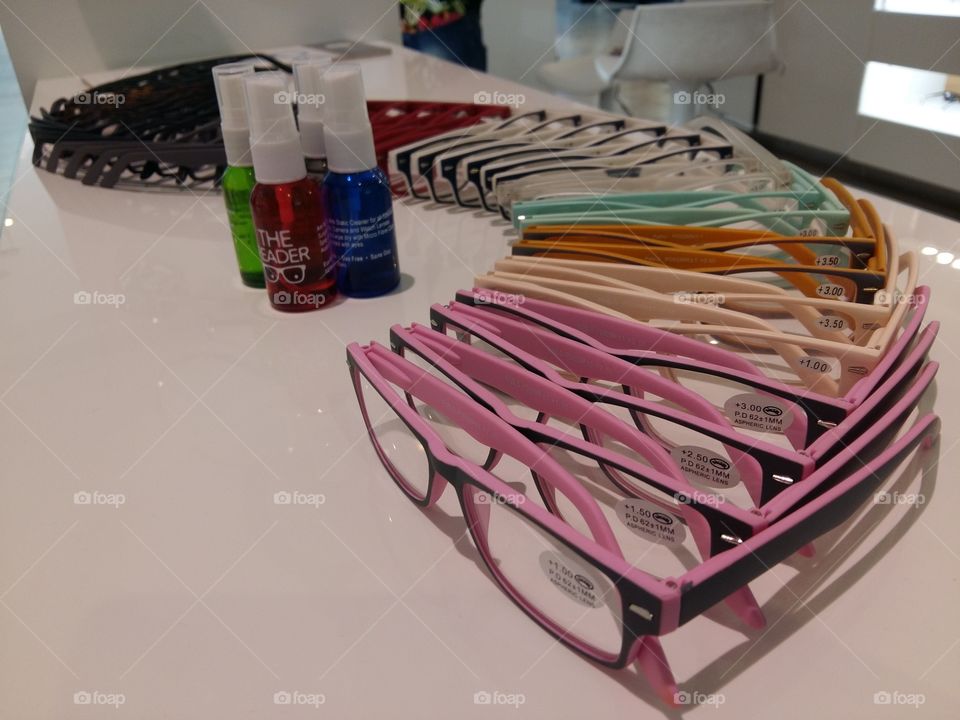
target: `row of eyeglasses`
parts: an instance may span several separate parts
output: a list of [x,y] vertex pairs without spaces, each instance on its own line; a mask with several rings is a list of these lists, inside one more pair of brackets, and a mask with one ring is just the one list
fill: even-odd
[[732,128],[713,120],[674,130],[634,119],[557,115],[544,111],[491,122],[390,153],[391,166],[410,194],[500,210],[518,230],[510,253],[448,303],[431,306],[428,325],[391,326],[388,344],[349,345],[347,361],[369,437],[387,472],[410,500],[426,509],[452,485],[476,548],[499,587],[528,615],[562,643],[603,665],[619,668],[635,662],[663,703],[677,703],[677,685],[659,638],[723,602],[747,628],[760,629],[767,621],[748,583],[793,554],[811,556],[816,538],[849,520],[920,446],[928,449],[938,437],[939,419],[928,408],[938,363],[927,360],[939,323],[923,324],[931,290],[919,285],[915,255],[901,250],[872,205],[831,179],[821,180],[778,160]]

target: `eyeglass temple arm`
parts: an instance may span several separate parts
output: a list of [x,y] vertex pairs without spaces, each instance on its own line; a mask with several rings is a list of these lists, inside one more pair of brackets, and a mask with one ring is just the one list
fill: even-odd
[[[743,385],[746,391],[759,393],[783,400],[790,406],[785,410],[792,419],[784,433],[794,448],[801,449],[809,443],[809,429],[814,419],[825,411],[821,404],[810,405],[809,398],[798,397],[796,389],[770,380],[758,372],[752,364],[747,365],[749,372],[740,371],[737,363],[726,360],[727,351],[707,344],[697,343],[704,350],[702,359],[697,357],[697,348],[674,356],[666,355],[672,338],[680,339],[687,343],[696,342],[678,335],[633,322],[624,322],[612,317],[527,299],[523,305],[533,303],[536,308],[549,305],[550,309],[570,310],[571,314],[558,313],[554,318],[548,318],[540,313],[508,303],[512,317],[519,316],[527,322],[545,327],[600,351],[639,365],[663,365],[667,367],[729,379]],[[488,314],[495,314],[503,310],[505,303],[484,301],[483,290],[472,293],[457,291],[457,302],[479,309]],[[718,357],[724,364],[712,363]],[[589,327],[589,331],[580,331],[581,327]],[[566,324],[571,321],[576,325]],[[735,360],[742,360],[734,355]]]
[[693,359],[699,359],[755,377],[764,377],[753,364],[739,356],[723,349],[636,322],[620,320],[611,316],[533,298],[523,298],[523,302],[500,302],[490,291],[483,288],[476,288],[471,291],[457,291],[456,301],[466,304],[493,306],[507,304],[522,314],[529,311],[584,332],[615,347],[626,349],[648,350]]
[[[649,287],[629,279],[626,269],[647,269],[607,262],[611,269],[605,271],[601,263],[586,263],[574,260],[564,260],[535,257],[512,256],[495,262],[494,272],[507,272],[579,282],[592,281],[595,285],[615,287],[634,292],[655,292],[663,294],[672,293],[669,281],[659,280],[656,287]],[[816,323],[824,316],[815,309],[791,300],[808,300],[815,302],[820,299],[808,298],[791,298],[784,304],[780,300],[791,296],[770,293],[768,302],[779,304],[817,337],[838,342],[849,342],[840,332],[822,330]],[[674,288],[700,287],[705,290],[709,286],[734,288],[753,285],[753,281],[736,280],[722,283],[704,282],[687,275],[687,271],[670,271],[670,276],[677,279],[687,278],[691,285],[675,284]],[[718,291],[720,309],[742,313],[736,306],[738,298],[726,296],[735,294]],[[722,275],[718,276],[696,273],[700,277],[720,278],[726,281],[732,279]],[[764,302],[768,293],[757,293]],[[674,303],[681,298],[673,297]],[[654,270],[663,273],[662,268]],[[648,272],[639,276],[649,276]],[[690,291],[679,289],[681,293]]]
[[560,417],[585,425],[630,448],[646,459],[655,469],[685,483],[675,463],[661,446],[639,431],[616,418],[587,400],[513,364],[503,362],[487,353],[423,326],[415,324],[408,330],[444,360],[479,382],[490,386],[549,416]]
[[[475,282],[478,286],[498,290],[524,292],[533,290],[538,286],[590,300],[590,296],[601,297],[601,301],[593,301],[597,307],[616,310],[632,320],[645,322],[654,318],[666,319],[682,323],[724,325],[735,331],[741,329],[751,329],[783,335],[777,328],[764,320],[744,313],[711,306],[677,302],[676,298],[651,290],[600,285],[539,275],[530,272],[523,274],[496,271],[476,277]],[[785,348],[782,353],[778,343],[771,344],[789,363],[794,355],[792,366],[799,366],[799,352],[794,348]]]
[[847,188],[833,178],[825,177],[820,180],[822,185],[833,193],[839,201],[850,213],[850,223],[853,235],[861,237],[878,237],[878,231],[883,232],[878,224],[871,223],[870,218],[861,202],[854,198]]
[[748,136],[730,125],[716,118],[702,116],[685,123],[684,127],[722,139],[730,143],[739,154],[754,158],[784,182],[789,182],[790,176],[789,171],[780,160],[768,150]]
[[[779,473],[785,477],[798,478],[805,476],[813,463],[809,460],[758,439],[742,437],[732,429],[725,415],[722,423],[713,422],[708,418],[673,408],[614,390],[603,392],[601,388],[581,383],[576,383],[584,390],[597,397],[611,395],[629,398],[634,404],[633,409],[644,416],[651,415],[663,418],[673,424],[682,426],[710,438],[723,446],[755,505],[763,504],[765,496],[783,487],[775,479],[767,476],[772,463],[782,464],[783,468]],[[519,360],[522,355],[544,365],[543,372],[557,373],[543,357],[538,357],[535,350],[518,347],[482,327],[485,323],[435,304],[431,309],[431,323],[450,323],[473,334]],[[761,454],[766,458],[763,462],[756,458]]]
[[[544,296],[537,290],[544,288],[555,291],[550,299],[559,303],[581,306],[580,300],[586,300],[599,312],[608,314],[611,310],[631,320],[645,322],[655,317],[678,321],[669,331],[679,333],[708,334],[712,333],[735,337],[740,330],[756,330],[771,333],[771,338],[762,340],[767,346],[789,365],[790,369],[811,389],[833,395],[837,393],[837,382],[825,374],[815,374],[799,365],[805,354],[790,337],[760,319],[739,312],[701,306],[694,307],[652,294],[643,294],[632,291],[543,278],[494,272],[475,278],[475,284],[480,287],[529,295],[533,297]],[[716,322],[715,326],[699,324],[703,322]],[[773,337],[783,337],[782,342]],[[599,295],[603,296],[598,300],[593,300]]]
[[[690,191],[702,187],[749,182],[779,182],[767,173],[759,172],[741,159],[718,160],[693,166],[687,162],[646,165],[633,165],[629,154],[589,159],[568,161],[564,163],[542,161],[535,166],[521,167],[498,173],[492,180],[492,188],[506,220],[512,220],[512,207],[514,203],[548,198],[556,194],[581,195],[585,186],[593,192],[609,191],[623,186],[623,177],[642,183],[652,184],[654,191],[663,187],[674,190],[683,189]],[[740,166],[746,174],[729,173],[728,166]],[[598,160],[608,160],[605,167],[597,167]],[[713,172],[719,168],[724,172]]]
[[780,518],[813,501],[840,480],[870,463],[872,459],[863,459],[879,446],[885,446],[912,414],[934,380],[940,365],[933,360],[924,366],[910,386],[884,414],[884,419],[868,429],[848,438],[850,442],[842,446],[839,451],[831,455],[811,477],[813,481],[791,488],[772,501],[764,508],[766,516],[773,522]]
[[[776,241],[787,240],[798,241],[807,239],[796,236],[784,236],[767,229],[762,230],[745,228],[701,226],[616,223],[595,223],[582,222],[568,225],[553,223],[540,225],[531,224],[524,228],[523,239],[542,240],[558,234],[575,238],[581,235],[593,235],[608,236],[615,239],[644,242],[651,241],[659,241],[696,247],[712,243]],[[823,236],[824,241],[840,242],[845,239],[841,237]],[[813,236],[813,242],[819,240],[822,236]]]
[[681,599],[680,624],[684,624],[721,600],[732,590],[750,582],[790,556],[803,546],[849,519],[917,446],[926,449],[932,447],[940,430],[940,420],[935,414],[928,414],[872,461],[834,486],[815,501],[772,524],[768,528],[734,548],[715,557],[687,573],[680,579],[686,586]]
[[577,482],[551,457],[521,437],[501,420],[466,396],[401,358],[378,344],[370,343],[368,356],[378,372],[387,380],[412,396],[435,408],[480,443],[512,457],[538,473],[544,481],[564,494],[577,508],[584,518],[594,540],[602,546],[622,558],[623,553],[609,524],[597,503],[587,490]]
[[[529,154],[536,153],[534,157],[525,160],[515,157],[516,153],[509,153],[504,156],[490,158],[483,162],[497,164],[488,168],[483,168],[480,172],[484,185],[489,190],[495,181],[495,176],[507,172],[515,172],[520,173],[526,170],[535,175],[538,167],[551,162],[565,160],[594,160],[619,157],[654,146],[662,148],[666,143],[687,142],[690,146],[699,144],[700,136],[694,133],[667,135],[651,135],[651,130],[647,128],[633,128],[619,132],[585,138],[585,142],[567,145],[556,154],[550,147],[539,148],[534,144],[530,145]],[[630,136],[643,132],[641,137],[634,138]]]
[[[885,287],[874,296],[874,305],[889,306],[887,321],[880,326],[875,325],[867,330],[861,332],[856,339],[865,346],[879,348],[889,344],[891,334],[896,332],[909,306],[909,302],[917,299],[919,272],[916,253],[908,250],[898,256],[891,254]],[[900,276],[906,272],[905,292],[901,291],[898,284]],[[894,249],[892,243],[889,248]],[[890,235],[889,229],[885,232]]]
[[[917,287],[912,299],[905,299],[901,302],[914,303],[914,312],[900,332],[899,337],[891,338],[898,328],[894,328],[889,334],[891,341],[890,347],[870,373],[853,385],[846,397],[851,404],[858,405],[868,397],[873,394],[878,385],[885,381],[887,377],[897,362],[901,361],[906,349],[897,350],[894,346],[913,342],[918,337],[930,296],[930,288],[925,286]],[[933,326],[935,335],[939,328],[939,322],[933,321],[928,327]],[[891,316],[891,322],[897,321],[898,326],[899,317],[895,319]]]
[[474,307],[453,302],[448,308],[454,312],[461,313],[478,322],[490,332],[542,359],[554,362],[568,372],[593,380],[604,380],[622,385],[641,392],[648,392],[675,403],[688,412],[709,420],[717,424],[729,427],[729,420],[715,406],[695,393],[654,373],[575,341],[567,339],[546,330],[482,311]]
[[858,199],[857,204],[865,216],[870,227],[874,229],[874,233],[877,238],[876,248],[873,259],[868,263],[868,268],[883,272],[887,270],[887,263],[891,258],[888,257],[888,251],[886,237],[887,229],[883,223],[874,205],[865,199]]
[[[842,438],[856,437],[873,431],[877,425],[870,420],[877,408],[883,405],[885,400],[896,407],[899,403],[890,403],[889,398],[897,398],[902,404],[902,397],[918,392],[916,383],[926,378],[928,383],[932,381],[932,375],[928,375],[930,363],[924,367],[923,365],[939,331],[939,323],[933,322],[923,330],[916,345],[893,373],[865,399],[849,413],[846,419],[823,435],[807,448],[807,455],[820,462],[836,454],[838,447],[842,445]],[[920,375],[920,379],[912,384],[911,371]],[[886,409],[883,414],[887,418],[891,411]]]
[[[642,245],[626,247],[603,247],[599,244],[568,242],[543,243],[522,240],[512,247],[512,252],[517,255],[551,255],[555,257],[592,258],[614,263],[638,264],[650,267],[686,270],[703,273],[735,274],[743,272],[768,272],[773,273],[805,295],[816,298],[820,284],[810,275],[782,262],[763,257],[734,253],[719,253],[679,247],[655,247]],[[818,274],[829,277],[842,275],[828,268],[816,268]]]
[[[546,256],[537,257],[509,256],[498,261],[494,269],[513,272],[529,272],[530,268],[544,269],[551,267],[592,273],[663,293],[699,291],[720,293],[725,297],[740,294],[768,294],[801,321],[813,334],[817,331],[816,322],[836,301],[790,295],[783,289],[761,282],[730,276],[706,274],[674,269],[668,274],[657,268],[604,262],[553,258]],[[892,300],[897,294],[899,276],[907,270],[906,290],[912,294],[917,283],[915,255],[909,252],[899,256],[888,254],[894,238],[887,230],[883,230],[883,241],[877,245],[884,248],[890,262],[884,261],[887,271],[886,293],[889,297],[884,300],[878,292],[874,305],[846,302],[842,308],[867,324],[884,303],[893,307]],[[867,330],[858,325],[853,341],[862,345]],[[659,239],[660,228],[651,228]],[[730,309],[737,309],[734,304]]]

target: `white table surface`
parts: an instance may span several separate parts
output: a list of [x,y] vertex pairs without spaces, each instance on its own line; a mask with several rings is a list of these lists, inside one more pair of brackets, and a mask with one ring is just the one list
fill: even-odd
[[[320,312],[289,317],[270,310],[265,294],[240,286],[220,195],[134,193],[93,188],[32,168],[26,141],[0,242],[0,489],[0,717],[7,718],[425,718],[744,717],[955,718],[960,711],[959,492],[953,473],[957,451],[960,273],[930,256],[920,258],[923,281],[935,288],[928,316],[944,323],[932,356],[942,362],[936,405],[943,419],[942,472],[908,473],[901,491],[925,493],[924,507],[874,505],[854,524],[818,543],[818,557],[779,566],[752,585],[770,620],[760,633],[701,617],[663,640],[682,689],[702,694],[700,706],[665,713],[635,671],[607,672],[558,645],[514,607],[479,568],[451,493],[429,514],[411,505],[392,484],[368,444],[344,363],[344,343],[386,338],[391,322],[426,321],[429,303],[444,301],[505,252],[506,226],[484,215],[403,201],[396,205],[403,291],[380,299],[344,302]],[[362,62],[369,97],[470,101],[481,90],[523,93],[529,108],[565,101],[395,47],[393,55]],[[958,224],[877,197],[881,211],[905,247],[957,248]],[[324,495],[319,507],[275,505],[273,494],[283,490]],[[77,291],[123,294],[120,307],[74,304]],[[74,504],[75,492],[122,494],[121,507]],[[485,691],[523,696],[520,707],[474,704],[474,694]],[[40,84],[38,104],[81,89],[66,79]],[[876,706],[874,694],[923,694],[921,706]],[[120,708],[75,704],[78,691],[123,697]],[[323,705],[276,705],[275,692],[296,692]]]

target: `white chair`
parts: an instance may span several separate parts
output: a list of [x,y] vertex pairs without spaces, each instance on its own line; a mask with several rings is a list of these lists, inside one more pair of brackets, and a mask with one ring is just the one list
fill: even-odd
[[600,96],[600,107],[614,111],[617,100],[617,84],[622,81],[648,80],[669,82],[673,95],[673,121],[680,124],[694,117],[702,106],[695,95],[705,84],[729,77],[760,74],[779,68],[774,29],[775,21],[773,3],[765,0],[712,0],[703,2],[688,2],[642,6],[621,12],[610,40],[608,55],[586,56],[544,64],[540,70],[541,78],[553,89],[567,94]]

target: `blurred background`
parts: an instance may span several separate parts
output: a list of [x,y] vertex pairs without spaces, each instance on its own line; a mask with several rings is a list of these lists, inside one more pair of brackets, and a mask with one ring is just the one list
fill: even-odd
[[[0,117],[0,204],[5,198],[37,80],[74,76],[81,90],[87,75],[108,69],[166,65],[195,59],[340,39],[401,42],[481,67],[469,43],[482,41],[487,72],[633,116],[679,121],[692,112],[713,112],[741,126],[781,155],[942,212],[956,211],[960,158],[960,0],[773,0],[766,20],[746,17],[731,0],[693,1],[682,24],[659,24],[654,3],[565,0],[457,0],[453,2],[372,0],[286,0],[282,5],[242,0],[167,0],[161,4],[120,0],[6,0],[0,4],[0,95],[5,111]],[[403,5],[416,21],[425,8],[445,8],[403,34]],[[708,107],[682,107],[684,98],[706,98]],[[717,63],[724,49],[733,53],[733,63]],[[460,20],[445,28],[450,16]]]

